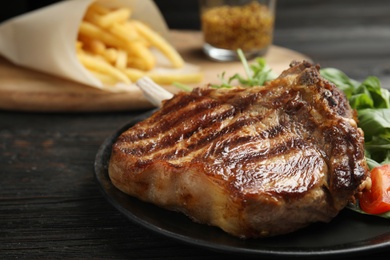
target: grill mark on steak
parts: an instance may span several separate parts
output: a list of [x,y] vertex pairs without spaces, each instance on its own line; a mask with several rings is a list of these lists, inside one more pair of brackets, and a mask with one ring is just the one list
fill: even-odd
[[[256,142],[262,139],[271,139],[275,138],[282,133],[284,128],[289,128],[284,121],[274,126],[270,126],[266,129],[257,128],[256,123],[262,123],[263,119],[270,115],[266,113],[256,117],[244,117],[246,111],[242,110],[236,121],[217,131],[218,127],[213,127],[213,131],[204,133],[202,137],[191,142],[181,149],[168,149],[180,140],[184,141],[198,133],[203,129],[207,129],[217,122],[220,124],[225,120],[236,115],[237,111],[231,107],[231,109],[225,110],[220,113],[208,113],[207,105],[202,105],[200,109],[193,109],[195,111],[191,117],[184,118],[183,121],[172,124],[172,128],[169,134],[164,135],[158,139],[158,142],[152,142],[147,145],[140,145],[136,149],[122,150],[126,153],[136,155],[141,155],[149,152],[151,156],[158,156],[159,159],[173,160],[179,157],[186,156],[191,153],[195,153],[206,146],[210,143],[232,133],[236,133],[242,131],[243,127],[250,125],[259,130],[257,137],[229,138],[229,146],[236,146],[246,142]],[[317,129],[322,127],[310,115],[308,107],[304,107],[304,103],[298,100],[299,92],[293,91],[288,94],[268,102],[278,106],[286,105],[288,114],[295,114],[298,110],[305,109],[303,113],[308,115],[304,117],[306,126],[310,129]],[[153,132],[143,136],[145,138],[153,138],[157,133],[166,131],[165,126],[160,128],[155,127]],[[130,136],[125,139],[132,142],[138,140]],[[214,151],[215,154],[222,153],[222,148]],[[202,127],[200,128],[193,122],[201,122]],[[208,104],[212,102],[202,100],[202,104]],[[213,105],[210,109],[213,111],[218,107]],[[247,110],[251,109],[250,105],[245,107]],[[250,100],[253,100],[254,95],[250,95]],[[310,139],[310,133],[305,135]],[[292,96],[291,101],[286,99]],[[145,129],[140,129],[141,134]],[[202,114],[202,118],[198,117]]]
[[250,93],[249,95],[242,97],[236,97],[232,99],[229,103],[239,111],[242,113],[245,111],[249,110],[252,106],[258,99],[260,96],[260,94],[258,93]]
[[[153,142],[145,146],[140,146],[136,149],[124,150],[125,153],[137,155],[141,155],[149,152],[151,157],[153,157],[164,160],[173,160],[193,153],[195,154],[210,143],[221,138],[229,134],[241,131],[243,127],[250,125],[256,128],[256,123],[261,123],[263,118],[269,115],[264,115],[246,118],[242,117],[246,110],[253,109],[249,104],[241,107],[239,116],[235,122],[230,124],[218,131],[203,134],[203,137],[189,143],[184,147],[180,149],[168,149],[180,140],[187,140],[203,129],[206,129],[217,122],[221,124],[225,120],[233,116],[237,115],[237,110],[232,108],[218,113],[209,113],[208,109],[212,110],[221,105],[211,100],[206,100],[201,96],[198,99],[202,99],[201,105],[195,108],[192,116],[186,118],[181,121],[177,120],[172,125],[179,129],[172,128],[171,133],[158,139],[158,142]],[[305,105],[301,98],[300,92],[296,91],[292,91],[267,102],[271,103],[278,108],[284,104],[287,114],[294,115],[299,112],[301,116],[304,115],[305,129],[310,131],[304,134],[310,141],[312,132],[315,130],[322,132],[324,127],[310,115],[311,108]],[[240,137],[234,139],[229,138],[229,145],[225,143],[218,149],[213,150],[214,154],[223,153],[224,149],[228,146],[237,146],[244,143],[253,143],[263,139],[273,139],[283,132],[283,128],[290,128],[282,123],[259,131],[258,136]],[[269,155],[262,151],[256,155],[252,155],[254,159],[247,160],[254,160],[267,156],[271,157],[281,153],[291,147],[291,140],[283,144],[276,144],[275,148],[269,150]],[[160,128],[156,128],[146,137],[151,138],[161,131],[166,131],[166,126]],[[337,155],[344,153],[346,151],[338,151],[336,146],[332,152]],[[202,122],[202,127],[200,128],[192,122]],[[149,165],[149,161],[144,161],[139,167]],[[256,95],[249,95],[249,100],[255,100]],[[330,134],[330,141],[334,143],[334,134]],[[251,102],[238,102],[235,104],[247,104]],[[232,98],[227,98],[226,102],[232,101]],[[209,156],[209,154],[203,154],[203,158]],[[126,139],[134,141],[131,137]],[[342,143],[342,139],[337,141]],[[196,99],[191,99],[192,101],[196,101]],[[201,119],[198,115],[202,115]]]
[[[142,137],[145,139],[150,139],[155,137],[159,135],[160,131],[164,132],[166,134],[159,137],[157,142],[152,142],[145,145],[141,145],[134,149],[133,148],[128,150],[124,149],[122,150],[126,153],[137,155],[145,154],[147,152],[155,152],[171,147],[176,144],[180,140],[186,140],[198,132],[203,128],[208,128],[213,124],[217,124],[234,115],[234,107],[219,106],[221,109],[220,113],[215,113],[215,110],[194,113],[191,117],[183,118],[181,119],[183,120],[171,126],[173,127],[168,131],[164,128],[160,129],[156,128],[149,132],[149,135]],[[139,136],[141,136],[144,129],[143,128],[134,132],[134,136],[132,135],[124,135],[124,139],[129,142],[135,142]],[[199,125],[193,122],[203,122],[202,128],[197,127]],[[217,109],[216,105],[213,109]],[[167,158],[171,157],[167,155]]]
[[[171,129],[182,124],[183,120],[188,120],[188,118],[196,117],[202,117],[205,111],[208,111],[213,109],[220,104],[214,100],[208,98],[202,97],[194,97],[193,95],[189,95],[193,98],[188,99],[186,95],[182,95],[178,103],[182,104],[179,110],[170,111],[166,113],[163,111],[159,112],[161,116],[165,116],[166,120],[157,125],[154,125],[155,122],[151,122],[152,127],[147,128],[128,136],[124,137],[126,142],[134,142],[140,140],[152,138],[158,135],[162,132],[166,132]],[[175,113],[181,113],[183,117],[177,117]],[[181,99],[184,102],[180,102]]]
[[229,146],[234,147],[238,147],[246,142],[252,146],[259,139],[255,137],[241,137],[235,143],[229,142],[228,144],[224,143],[219,146],[219,148],[215,149],[215,154],[221,154],[226,166],[231,169],[231,166],[236,164],[238,161],[243,160],[247,163],[253,163],[261,161],[265,159],[273,161],[273,157],[278,156],[285,153],[289,150],[293,151],[297,149],[301,150],[308,147],[308,145],[305,140],[295,136],[291,136],[288,140],[283,140],[283,142],[279,142],[274,144],[274,146],[265,148],[260,150],[256,149],[247,149],[244,154],[242,150],[230,150]]
[[317,67],[304,62],[293,65],[277,79],[268,83],[263,87],[223,89],[201,88],[194,89],[192,93],[181,93],[164,102],[163,107],[149,118],[124,132],[113,146],[109,169],[114,185],[125,192],[164,207],[181,211],[197,221],[218,226],[229,233],[242,237],[271,236],[291,232],[316,221],[329,221],[346,205],[368,174],[368,169],[364,157],[364,140],[362,131],[358,129],[347,100],[335,86],[320,77]]
[[[256,165],[255,167],[251,167],[240,169],[234,169],[232,175],[235,180],[232,186],[236,189],[240,190],[246,194],[256,193],[259,189],[275,196],[284,196],[289,200],[297,199],[302,196],[316,184],[318,179],[323,176],[320,172],[325,163],[312,147],[305,145],[299,149],[296,147],[281,156],[277,154],[268,159],[258,161],[258,160],[247,162],[248,165]],[[279,161],[284,160],[284,163],[273,163],[277,158]]]
[[[136,131],[131,135],[124,135],[120,137],[126,142],[135,142],[141,140],[153,138],[160,134],[161,132],[166,133],[169,129],[171,133],[159,138],[159,143],[152,143],[138,148],[140,149],[123,149],[124,152],[131,154],[143,154],[147,151],[154,152],[173,145],[179,140],[187,139],[202,129],[206,129],[216,122],[221,122],[227,118],[234,116],[240,112],[242,113],[249,109],[259,96],[256,92],[241,99],[231,95],[227,95],[223,99],[224,102],[218,102],[214,99],[206,98],[201,95],[189,95],[192,97],[187,99],[187,95],[182,95],[175,104],[179,104],[180,109],[186,108],[185,111],[175,111],[182,113],[183,117],[174,117],[172,120],[169,116],[169,113],[162,111],[160,116],[164,115],[168,118],[156,127],[151,127],[140,131]],[[249,118],[247,120],[240,121],[227,132],[220,132],[212,138],[208,136],[198,141],[197,147],[200,148],[202,144],[210,141],[230,131],[231,132],[253,121],[260,120]],[[228,109],[221,112],[223,113],[213,113],[217,107],[221,107],[224,103],[235,104]],[[197,105],[188,110],[188,107],[193,101]],[[202,122],[202,127],[198,128],[199,122]],[[181,152],[171,152],[173,153],[185,155]],[[245,89],[238,89],[237,92],[241,92]],[[166,155],[166,159],[174,156]],[[195,148],[190,146],[190,149]]]
[[[152,138],[161,132],[165,132],[179,125],[184,124],[184,121],[191,121],[198,122],[197,120],[202,117],[207,117],[207,115],[203,113],[208,110],[211,110],[224,103],[232,105],[231,111],[224,114],[227,116],[233,115],[239,111],[245,111],[256,101],[259,96],[257,92],[242,98],[238,98],[233,95],[227,95],[222,102],[203,96],[205,95],[194,94],[198,92],[194,92],[189,95],[183,95],[175,102],[171,102],[167,101],[168,106],[160,111],[159,112],[160,116],[165,116],[167,119],[156,127],[144,129],[136,134],[127,136],[125,137],[124,141],[133,142],[144,139]],[[222,114],[214,116],[214,120],[219,116],[218,121],[221,121],[226,117]],[[176,117],[174,113],[182,113],[182,117]],[[195,107],[189,107],[190,103],[195,103]],[[245,89],[240,89],[236,92],[241,92]],[[175,106],[174,110],[170,109],[171,106]],[[155,121],[151,120],[151,124],[155,123]],[[204,125],[204,128],[208,127],[210,125]],[[172,117],[168,115],[173,114]],[[206,120],[203,121],[207,124]]]
[[[165,116],[169,114],[175,114],[175,113],[183,108],[185,108],[188,104],[196,102],[200,101],[199,100],[199,95],[198,95],[194,93],[190,93],[186,95],[183,94],[185,93],[179,93],[176,95],[180,96],[180,99],[174,99],[164,100],[163,103],[164,104],[158,112],[161,116]],[[154,123],[158,120],[151,120],[151,123]]]
[[[234,122],[222,128],[218,131],[207,132],[202,134],[203,137],[197,139],[187,144],[187,146],[180,150],[174,149],[168,149],[180,140],[185,141],[203,129],[207,129],[214,124],[220,124],[225,120],[234,115],[234,108],[210,115],[209,113],[202,120],[202,128],[197,128],[197,124],[192,124],[193,119],[192,117],[182,122],[182,128],[177,129],[173,129],[169,135],[165,135],[157,140],[159,142],[154,142],[144,146],[138,146],[137,149],[132,148],[128,150],[123,149],[123,152],[135,155],[140,155],[147,152],[154,156],[158,153],[161,153],[157,156],[162,159],[172,160],[182,156],[186,156],[191,153],[195,153],[209,144],[214,141],[229,134],[241,131],[243,127],[250,125],[255,126],[256,123],[260,123],[264,115],[253,118],[246,118],[240,117]],[[257,137],[252,137],[252,142],[258,141],[258,137],[271,139],[280,134],[285,126],[281,125],[277,125],[260,131]],[[237,139],[229,139],[232,146],[251,140],[239,138]],[[128,140],[134,140],[131,138],[125,138]],[[186,127],[189,125],[193,127]],[[217,153],[221,151],[216,151]]]
[[[334,171],[338,173],[337,174],[338,178],[333,178],[331,181],[333,186],[335,190],[350,190],[351,184],[356,185],[360,182],[363,177],[365,173],[364,169],[359,165],[359,158],[364,157],[364,150],[359,150],[354,144],[357,142],[364,142],[363,137],[356,132],[350,131],[350,126],[345,122],[340,122],[340,127],[336,129],[335,127],[330,128],[329,131],[325,132],[327,135],[327,139],[331,141],[333,145],[332,148],[332,157],[338,159],[334,162],[333,167]],[[349,173],[351,171],[355,173],[352,177]]]

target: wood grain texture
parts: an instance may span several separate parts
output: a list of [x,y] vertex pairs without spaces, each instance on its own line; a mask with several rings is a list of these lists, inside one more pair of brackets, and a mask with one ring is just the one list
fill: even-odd
[[[18,111],[41,112],[86,112],[109,111],[140,110],[153,107],[143,96],[141,91],[136,87],[132,90],[125,93],[115,93],[104,91],[91,87],[43,73],[20,67],[12,64],[3,58],[0,58],[0,109],[4,109]],[[201,49],[202,43],[202,35],[197,31],[184,31],[176,30],[171,33],[171,40],[187,62],[199,66],[204,75],[203,82],[192,85],[195,86],[210,83],[220,83],[218,76],[225,71],[227,75],[233,75],[237,72],[244,73],[241,62],[229,62],[221,63],[212,61],[206,58]],[[309,59],[307,56],[289,49],[277,46],[271,46],[266,56],[267,63],[278,73],[288,67],[289,63],[294,59],[298,60]],[[163,86],[173,94],[179,90],[172,86]]]
[[[148,110],[131,111],[84,113],[57,113],[12,111],[0,109],[0,259],[213,259],[258,259],[207,250],[158,235],[129,221],[103,197],[94,178],[93,167],[96,152],[105,139],[136,116]],[[324,67],[332,66],[341,69],[351,76],[361,79],[369,75],[377,75],[385,86],[390,86],[390,1],[374,0],[317,0],[279,0],[277,20],[274,41],[275,45],[284,47],[305,54]],[[375,259],[388,259],[390,248],[383,248],[378,252],[362,252],[357,256]],[[194,15],[195,10],[175,10],[182,15],[177,17],[171,16],[170,21],[181,25],[181,19],[191,19],[192,15],[186,16],[187,12]],[[185,2],[181,0],[160,0],[174,14],[174,2]],[[339,259],[357,259],[347,254]],[[272,259],[289,259],[284,257]]]

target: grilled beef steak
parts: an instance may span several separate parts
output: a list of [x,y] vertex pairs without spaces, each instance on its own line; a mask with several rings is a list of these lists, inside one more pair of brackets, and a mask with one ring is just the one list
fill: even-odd
[[109,176],[116,187],[127,194],[168,209],[184,213],[196,222],[217,226],[230,234],[244,238],[274,236],[294,231],[315,222],[330,222],[358,191],[361,184],[367,178],[368,172],[364,156],[364,143],[363,134],[354,120],[354,114],[342,92],[321,77],[317,67],[306,62],[294,63],[276,79],[261,87],[220,89],[198,88],[189,93],[179,93],[169,100],[164,101],[163,106],[150,117],[122,133],[113,146],[109,167]]

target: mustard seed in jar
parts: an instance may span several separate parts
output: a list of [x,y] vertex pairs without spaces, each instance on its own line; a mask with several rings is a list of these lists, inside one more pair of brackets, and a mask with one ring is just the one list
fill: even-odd
[[257,1],[249,1],[249,3],[242,5],[228,5],[228,4],[216,6],[204,6],[201,15],[201,24],[205,43],[215,48],[235,51],[239,48],[244,51],[255,51],[267,49],[272,43],[274,20],[274,12],[268,6]]

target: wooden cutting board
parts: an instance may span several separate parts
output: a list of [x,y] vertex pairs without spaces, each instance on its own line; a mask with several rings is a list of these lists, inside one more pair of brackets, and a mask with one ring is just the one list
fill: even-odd
[[[14,65],[0,56],[0,109],[16,111],[41,112],[93,112],[116,111],[126,111],[147,109],[153,106],[143,97],[142,92],[138,89],[125,93],[113,93],[104,91],[49,75]],[[202,37],[199,31],[171,31],[171,41],[181,54],[186,62],[199,66],[204,74],[204,81],[198,85],[209,83],[220,83],[218,76],[223,72],[230,76],[238,72],[243,74],[244,72],[241,62],[220,62],[212,61],[206,57],[201,50],[202,42]],[[279,73],[288,67],[289,63],[293,60],[311,60],[303,54],[288,49],[272,45],[265,57],[266,61],[275,72]],[[174,86],[163,86],[173,93],[179,91]]]

